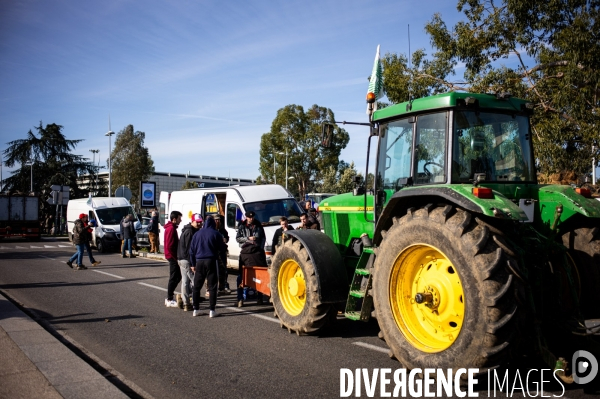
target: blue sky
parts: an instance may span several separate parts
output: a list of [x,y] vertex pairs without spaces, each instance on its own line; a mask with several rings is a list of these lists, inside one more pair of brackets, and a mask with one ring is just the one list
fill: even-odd
[[[21,138],[41,122],[61,124],[68,139],[85,139],[74,152],[92,158],[91,149],[99,149],[103,166],[108,156],[108,118],[110,113],[112,131],[118,132],[129,124],[146,133],[146,143],[158,171],[252,178],[259,176],[259,146],[261,135],[268,131],[278,109],[290,104],[298,104],[307,108],[314,104],[331,108],[339,120],[366,122],[365,95],[377,45],[381,44],[381,52],[408,53],[407,29],[410,23],[412,50],[424,48],[431,52],[424,26],[437,11],[450,26],[463,17],[456,9],[456,2],[447,0],[395,1],[219,1],[97,1],[23,0],[0,2],[0,119],[3,125],[0,135],[0,151],[10,141]],[[360,172],[365,168],[366,128],[346,126],[352,139],[340,157],[347,162],[354,161]]]

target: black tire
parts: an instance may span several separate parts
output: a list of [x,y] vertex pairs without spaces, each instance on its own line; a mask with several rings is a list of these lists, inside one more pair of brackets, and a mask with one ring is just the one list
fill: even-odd
[[[397,358],[406,368],[440,368],[444,369],[477,368],[481,371],[500,365],[506,357],[515,334],[517,309],[513,284],[513,276],[506,271],[506,262],[514,262],[496,242],[502,239],[486,226],[477,222],[470,213],[448,205],[434,206],[430,204],[418,210],[411,208],[403,218],[394,218],[392,227],[382,234],[383,239],[376,251],[373,291],[377,320],[382,331],[380,335],[391,349],[390,356]],[[418,325],[420,316],[418,312],[433,312],[429,309],[411,307],[424,305],[409,305],[410,312],[398,313],[398,303],[403,302],[398,289],[399,280],[391,278],[394,270],[416,270],[414,276],[425,272],[424,266],[416,267],[415,258],[400,257],[416,248],[433,247],[451,263],[447,273],[458,273],[460,291],[451,287],[446,297],[454,296],[461,291],[460,301],[464,309],[459,330],[452,333],[457,334],[438,347],[431,345],[430,350],[414,334],[412,342],[402,333],[400,323],[407,323],[411,311]],[[440,294],[438,303],[458,302],[452,298],[446,298]],[[453,328],[456,324],[448,323],[444,328]],[[438,260],[434,260],[428,265],[426,271]],[[414,297],[406,296],[406,301]],[[439,272],[446,271],[445,266]],[[395,291],[390,288],[393,283]]]
[[104,243],[102,238],[98,238],[98,236],[96,242],[97,251],[101,253],[106,253],[107,251],[107,249],[105,243]]
[[562,235],[563,244],[567,247],[569,254],[576,263],[581,290],[579,298],[581,312],[585,319],[600,318],[600,228],[579,227],[571,230]]
[[[300,335],[315,333],[325,325],[331,318],[331,312],[335,310],[330,304],[322,304],[319,299],[318,290],[318,283],[314,266],[307,252],[296,238],[291,236],[277,251],[272,261],[270,272],[271,301],[275,310],[275,314],[280,320],[281,326]],[[305,297],[303,306],[298,314],[293,314],[289,310],[289,299],[286,303],[286,293],[280,292],[280,273],[284,272],[288,266],[295,263],[301,270],[304,277],[305,289]]]

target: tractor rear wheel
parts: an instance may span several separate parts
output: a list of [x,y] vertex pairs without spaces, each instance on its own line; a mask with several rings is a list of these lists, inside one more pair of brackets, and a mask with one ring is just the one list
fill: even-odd
[[298,239],[290,237],[277,251],[273,259],[270,271],[271,299],[275,310],[275,314],[280,320],[282,327],[286,327],[290,332],[295,331],[298,335],[314,333],[326,324],[330,317],[330,313],[335,309],[329,304],[322,304],[319,299],[318,290],[318,283],[315,268],[306,250]]
[[600,288],[600,228],[592,228],[582,227],[565,232],[562,237],[563,243],[567,248],[577,268],[581,290],[580,295],[580,308],[585,319],[600,318]]
[[418,210],[411,208],[403,218],[394,218],[392,227],[382,234],[383,238],[376,253],[373,288],[375,308],[384,339],[391,349],[391,354],[407,368],[478,368],[483,369],[496,366],[503,361],[514,333],[514,321],[517,310],[512,284],[514,277],[505,270],[506,261],[513,261],[495,241],[500,240],[487,226],[478,224],[470,213],[447,205],[436,206],[428,205]]

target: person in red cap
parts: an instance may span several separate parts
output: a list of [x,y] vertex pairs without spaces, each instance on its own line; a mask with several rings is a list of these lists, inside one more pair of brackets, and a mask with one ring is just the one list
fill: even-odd
[[88,268],[82,264],[82,261],[85,248],[85,243],[88,238],[88,235],[85,226],[88,220],[88,216],[83,213],[79,215],[79,218],[74,221],[73,234],[73,242],[76,247],[77,251],[66,263],[70,268],[73,268],[73,261],[77,261],[76,265],[75,270],[84,270]]
[[189,249],[192,238],[197,231],[202,227],[203,220],[200,214],[197,213],[192,215],[191,222],[183,227],[179,240],[177,252],[177,257],[182,276],[181,287],[182,294],[177,294],[176,298],[178,307],[186,311],[192,311],[193,309],[190,301],[193,287],[194,274],[191,270],[190,265]]

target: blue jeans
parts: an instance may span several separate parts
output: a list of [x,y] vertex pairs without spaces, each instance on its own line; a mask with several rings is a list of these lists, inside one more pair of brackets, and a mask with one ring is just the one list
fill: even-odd
[[126,249],[126,247],[129,252],[129,255],[132,256],[132,239],[130,238],[123,240],[122,255],[123,256],[125,256]]
[[69,261],[72,262],[76,260],[77,260],[77,265],[81,265],[82,263],[83,255],[85,248],[85,244],[75,244],[77,251],[70,259]]
[[[91,264],[95,263],[95,260],[92,254],[92,251],[91,246],[89,242],[87,242],[83,245],[85,245],[85,250],[86,248],[89,258]],[[83,253],[82,256],[83,258]]]

